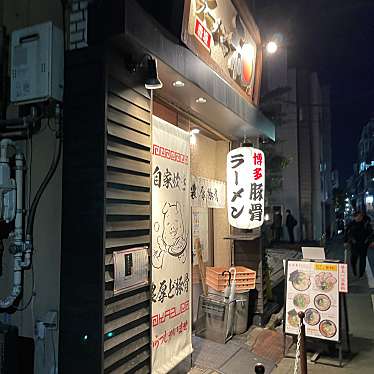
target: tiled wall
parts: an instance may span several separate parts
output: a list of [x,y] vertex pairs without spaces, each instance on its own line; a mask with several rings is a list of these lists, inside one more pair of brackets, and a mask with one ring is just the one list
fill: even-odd
[[70,2],[69,13],[69,49],[72,50],[87,47],[87,27],[88,9],[88,5],[89,1],[80,1],[74,0]]

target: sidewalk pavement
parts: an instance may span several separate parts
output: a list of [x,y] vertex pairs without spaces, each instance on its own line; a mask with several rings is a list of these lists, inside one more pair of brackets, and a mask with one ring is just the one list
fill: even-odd
[[[284,358],[280,360],[275,358],[276,346],[280,344],[274,332],[274,336],[263,335],[261,331],[266,333],[272,330],[253,328],[245,334],[235,337],[225,345],[194,337],[194,353],[192,357],[193,367],[188,374],[229,374],[254,373],[255,362],[262,362],[266,368],[266,374],[293,374],[294,359]],[[334,373],[345,374],[374,374],[374,317],[372,296],[374,289],[369,288],[367,276],[362,280],[354,279],[350,272],[349,277],[349,292],[347,299],[351,344],[353,355],[345,364],[343,368],[328,366],[319,363],[315,364],[308,362],[308,374],[330,374]],[[272,258],[274,269],[279,275],[283,257],[296,257],[296,250],[292,253],[278,249],[269,253]],[[343,244],[337,240],[327,245],[327,258],[334,259],[344,259]],[[260,345],[259,349],[254,348],[256,341],[264,340],[269,339],[269,349],[264,349],[264,344]]]
[[[352,374],[356,373],[365,374],[374,374],[374,316],[372,296],[374,294],[374,290],[369,288],[367,276],[360,280],[356,278],[350,273],[349,276],[349,293],[347,297],[348,314],[351,342],[352,356],[348,361],[343,368],[340,368],[319,364],[308,363],[308,374],[328,374],[332,373],[347,374]],[[344,255],[343,246],[342,242],[332,242],[328,248],[328,254],[326,258],[343,259]],[[288,374],[293,372],[294,360],[286,358],[281,361],[277,367],[271,374]]]

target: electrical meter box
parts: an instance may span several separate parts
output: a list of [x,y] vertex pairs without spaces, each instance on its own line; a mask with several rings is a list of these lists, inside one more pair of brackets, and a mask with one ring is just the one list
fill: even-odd
[[63,97],[64,67],[64,39],[62,30],[58,29],[52,22],[47,22],[11,32],[11,102],[17,104],[22,104],[40,102],[51,99],[61,101]]

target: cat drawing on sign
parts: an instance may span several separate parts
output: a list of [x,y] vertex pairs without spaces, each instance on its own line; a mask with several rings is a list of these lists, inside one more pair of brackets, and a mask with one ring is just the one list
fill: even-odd
[[157,237],[157,246],[153,250],[152,266],[156,268],[162,268],[164,257],[167,254],[178,258],[183,264],[186,260],[187,236],[185,229],[185,225],[183,221],[183,214],[181,204],[177,202],[173,204],[166,202],[162,210],[163,217],[161,225],[156,222],[155,225],[155,231],[160,233]]

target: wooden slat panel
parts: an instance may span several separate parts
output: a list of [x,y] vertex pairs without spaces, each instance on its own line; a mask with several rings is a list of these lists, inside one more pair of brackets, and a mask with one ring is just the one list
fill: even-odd
[[109,139],[107,145],[107,150],[110,151],[120,154],[127,155],[141,159],[149,162],[151,158],[151,155],[149,150],[144,150],[126,145],[120,143]]
[[111,94],[108,97],[108,105],[118,110],[128,114],[144,122],[149,124],[150,122],[150,112],[139,107],[131,103],[126,101],[121,98]]
[[114,278],[113,277],[112,272],[106,271],[105,274],[105,282],[107,283],[114,282]]
[[145,97],[132,89],[126,86],[114,78],[110,77],[108,83],[109,91],[122,98],[148,111],[150,110],[150,100]]
[[148,176],[141,176],[122,173],[118,171],[114,171],[110,170],[107,173],[107,182],[110,183],[122,184],[126,185],[144,187],[150,188],[150,177]]
[[144,351],[137,355],[131,360],[122,365],[113,371],[110,371],[111,374],[124,374],[128,373],[132,370],[137,366],[146,360],[150,357],[150,353],[148,351]]
[[126,238],[107,238],[105,242],[106,248],[107,249],[126,246],[133,245],[138,245],[145,244],[150,242],[150,235],[145,235],[143,236],[132,237]]
[[144,336],[129,344],[127,344],[122,348],[119,350],[114,352],[108,356],[104,358],[104,369],[108,368],[117,362],[121,360],[140,349],[149,344],[150,340],[149,336]]
[[150,135],[150,125],[147,123],[142,122],[144,121],[140,121],[114,108],[109,107],[108,110],[108,120],[122,126],[130,128],[138,132],[140,132],[147,135]]
[[104,341],[104,352],[105,352],[133,337],[140,334],[145,331],[149,330],[150,327],[149,322],[144,322],[139,325],[129,330],[123,332],[123,333],[119,334],[108,340]]
[[143,173],[147,174],[150,170],[149,171],[150,167],[148,163],[133,160],[121,157],[118,157],[111,154],[108,154],[107,161],[107,166],[112,167],[113,167],[125,170],[129,170]]
[[[113,320],[104,323],[104,334],[114,331],[114,336],[104,340],[104,373],[124,374],[130,372],[149,373],[150,317],[150,294],[148,288],[143,287],[124,294],[115,296],[112,290],[113,283],[113,256],[112,251],[118,248],[149,244],[150,238],[150,191],[151,179],[150,126],[151,116],[149,99],[124,84],[120,76],[116,77],[111,76],[108,81],[107,140],[106,211],[107,216],[106,225],[106,234],[111,237],[106,239],[105,263],[107,267],[105,274],[106,285],[105,295],[104,316]],[[141,219],[128,221],[120,216],[134,216]],[[116,70],[111,69],[111,73],[117,75]],[[124,204],[120,203],[120,199],[128,202]],[[144,176],[130,173],[144,173]],[[148,203],[141,205],[134,202]],[[118,333],[125,329],[129,330]],[[134,311],[138,307],[142,308]]]
[[145,291],[143,291],[139,293],[131,296],[126,297],[126,294],[123,294],[123,299],[114,302],[104,306],[104,315],[107,316],[138,304],[147,301],[149,298],[149,292]]
[[105,290],[105,295],[104,293],[105,299],[106,300],[107,300],[113,297],[114,295],[114,294],[113,290]]
[[138,230],[145,230],[150,229],[150,221],[148,220],[133,220],[131,221],[107,221],[106,226],[106,231],[109,232],[123,231]]
[[106,254],[105,257],[105,266],[113,265],[114,263],[113,255],[112,253],[110,254]]
[[150,369],[148,365],[140,369],[136,370],[134,374],[150,374]]
[[128,200],[141,201],[145,202],[150,201],[150,193],[148,192],[144,192],[128,190],[123,190],[111,188],[106,189],[106,197],[107,199]]
[[123,127],[113,122],[109,121],[107,121],[107,131],[109,135],[122,139],[127,140],[134,143],[139,144],[146,147],[150,147],[150,137],[146,135],[137,132],[125,127]]
[[109,215],[141,215],[139,216],[146,215],[150,215],[150,206],[148,205],[123,204],[122,204],[107,204],[106,207],[106,214]]
[[113,320],[104,324],[104,332],[105,334],[120,328],[136,320],[138,320],[150,314],[150,311],[148,306],[135,311],[135,312],[125,315],[119,318]]

